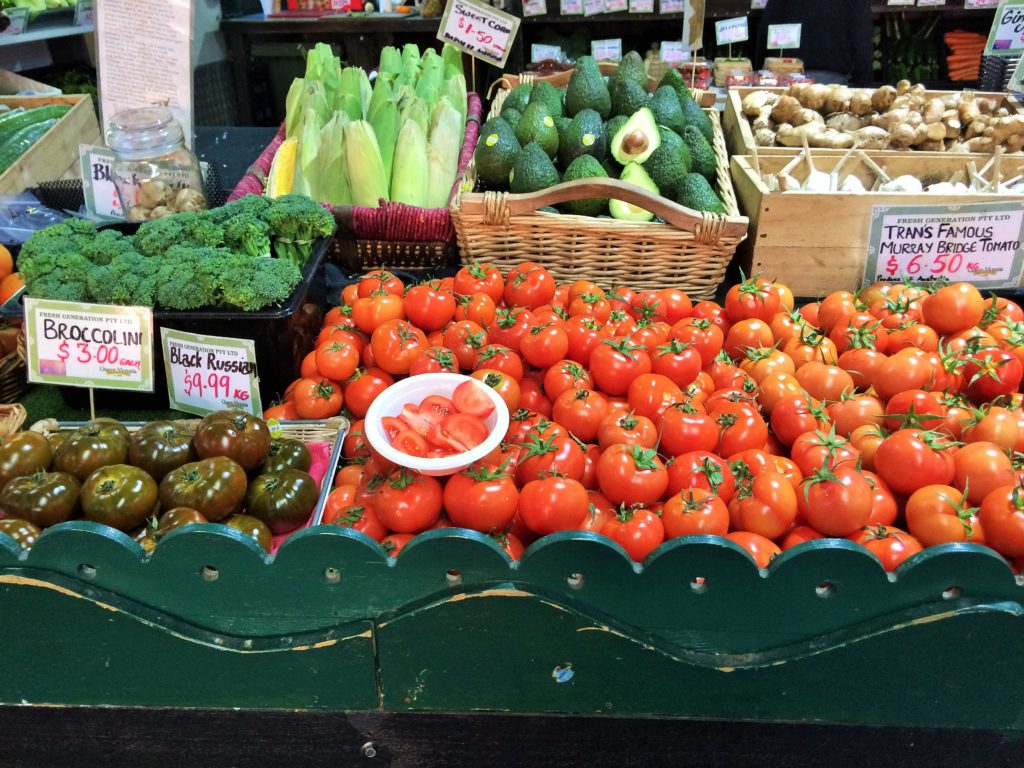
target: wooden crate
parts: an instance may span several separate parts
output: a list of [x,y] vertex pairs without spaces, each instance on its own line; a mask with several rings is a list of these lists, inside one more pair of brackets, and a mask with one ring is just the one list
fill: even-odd
[[[774,93],[784,93],[789,88],[741,87],[729,89],[727,96],[723,119],[723,127],[729,152],[734,155],[748,155],[753,153],[755,144],[750,121],[742,112],[742,100],[751,93],[757,91],[766,91]],[[1005,93],[976,92],[976,96],[995,100],[1012,111],[1017,112],[1021,110],[1021,105]],[[790,157],[801,150],[799,148],[779,147],[757,147],[757,153],[763,155],[786,155]],[[815,149],[815,155],[843,154],[846,150]],[[960,91],[927,91],[928,97],[944,97]],[[918,152],[913,153],[918,156],[924,155],[943,156],[947,153],[940,152]],[[884,150],[889,153],[897,150]]]
[[24,97],[8,96],[0,97],[0,104],[13,108],[22,107],[26,109],[56,104],[66,104],[73,107],[64,117],[0,176],[0,194],[16,194],[41,182],[77,177],[79,173],[80,144],[102,144],[102,136],[91,97],[84,95],[62,95],[58,96]]
[[13,95],[27,91],[33,91],[41,95],[46,94],[58,95],[60,90],[54,87],[5,69],[0,69],[0,95]]
[[[738,248],[738,262],[747,274],[761,273],[786,283],[798,297],[814,297],[836,290],[854,290],[860,287],[865,267],[873,207],[877,206],[950,205],[1001,201],[1024,201],[1024,195],[958,195],[890,193],[789,193],[771,192],[757,172],[751,156],[734,156],[731,161],[731,175],[741,209],[750,219],[751,236]],[[976,156],[914,153],[867,153],[894,178],[904,174],[931,176],[937,181],[945,180],[972,161]],[[792,156],[760,156],[760,167],[763,174],[776,174],[792,160]],[[1024,172],[1024,156],[1010,156],[1002,160],[1003,179]],[[852,159],[843,167],[853,171],[869,189],[875,178],[863,163],[855,165]],[[830,172],[840,158],[833,154],[820,156],[814,151],[815,165],[819,171]],[[790,174],[800,182],[807,176],[806,164],[802,160]]]

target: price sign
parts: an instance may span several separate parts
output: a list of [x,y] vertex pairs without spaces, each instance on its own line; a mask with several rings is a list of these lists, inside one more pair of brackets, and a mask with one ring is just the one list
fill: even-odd
[[915,0],[887,0],[887,5],[892,6],[912,6],[915,4]]
[[604,13],[605,11],[605,0],[583,0],[583,14],[587,17]]
[[1013,71],[1009,79],[1006,91],[1019,93],[1024,92],[1024,56],[1018,62]]
[[221,410],[241,410],[256,415],[262,414],[254,344],[252,340],[200,335],[162,328],[161,332],[164,363],[170,404],[172,408],[199,415]]
[[639,13],[648,14],[654,12],[654,0],[629,0],[629,13]]
[[583,12],[583,4],[582,0],[560,0],[560,9],[561,15],[581,15]]
[[746,16],[730,19],[720,20],[715,22],[716,41],[718,45],[727,45],[747,41],[749,37],[748,21]]
[[660,57],[663,62],[674,63],[688,60],[690,53],[686,50],[682,41],[662,41],[660,45]]
[[531,44],[531,62],[538,62],[550,59],[555,60],[561,60],[564,55],[560,46],[547,45],[541,44]]
[[94,13],[93,0],[78,0],[75,9],[74,26],[80,26],[93,25],[94,21]]
[[757,10],[766,8],[767,4],[767,0],[751,0],[751,9]]
[[800,47],[802,28],[802,24],[780,24],[778,25],[769,25],[768,30],[768,37],[767,48],[772,49],[790,49]]
[[624,12],[628,10],[629,3],[628,0],[605,0],[605,13],[620,12]]
[[999,5],[1000,0],[965,0],[965,9],[982,9],[993,8]]
[[8,8],[2,12],[10,21],[9,25],[0,35],[5,36],[15,36],[23,33],[28,20],[29,12],[29,8]]
[[524,17],[530,17],[546,15],[547,11],[547,5],[546,0],[525,0],[523,7],[523,13]]
[[107,148],[82,144],[80,148],[80,166],[86,209],[98,219],[106,221],[124,221],[124,214],[119,195],[111,173],[111,165],[115,159],[115,153]]
[[946,4],[946,0],[917,0],[917,4],[919,7],[934,6],[942,6]]
[[131,390],[152,392],[154,388],[152,350],[152,309],[143,307],[130,307],[44,300],[25,297],[24,301],[25,313],[26,349],[28,353],[28,380],[32,382],[103,389]]
[[660,0],[659,6],[660,8],[660,12],[664,14],[675,13],[682,13],[684,9],[684,0]]
[[613,61],[619,61],[622,57],[622,44],[621,39],[609,39],[605,40],[595,40],[591,42],[592,55],[595,60],[600,61],[604,60]]
[[438,31],[437,38],[451,44],[472,56],[502,68],[506,62],[520,23],[520,18],[499,10],[479,0],[449,0]]
[[985,50],[985,55],[1004,55],[1024,51],[1024,3],[1002,3],[995,14]]
[[908,279],[916,281],[945,280],[952,282],[969,282],[980,288],[1009,288],[1018,285],[1024,263],[1024,202],[1008,202],[949,206],[874,207],[873,211],[864,284],[876,281],[898,282]]

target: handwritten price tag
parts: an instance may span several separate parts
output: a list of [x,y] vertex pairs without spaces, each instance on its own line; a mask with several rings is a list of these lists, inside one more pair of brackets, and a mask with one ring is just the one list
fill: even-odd
[[999,5],[1000,0],[965,0],[965,9],[980,9],[993,8]]
[[582,0],[560,0],[560,11],[561,15],[581,15],[583,12],[583,4]]
[[28,20],[29,12],[29,8],[8,8],[3,12],[11,22],[8,26],[0,35],[1,36],[14,36],[22,34],[24,31]]
[[887,5],[892,6],[912,6],[915,4],[915,0],[887,0]]
[[531,62],[540,62],[546,60],[554,60],[558,61],[562,59],[563,53],[561,47],[557,46],[540,44],[531,44]]
[[1003,55],[1018,52],[1024,50],[1024,3],[1005,3],[1000,5],[995,15],[987,42],[985,51],[987,55]]
[[507,60],[521,20],[517,17],[499,10],[479,0],[449,0],[436,37],[459,48],[474,57],[503,69]]
[[254,344],[251,340],[199,335],[163,328],[161,334],[169,400],[172,408],[199,415],[226,409],[241,410],[257,415],[262,414]]
[[526,0],[523,4],[523,13],[524,17],[528,17],[541,16],[547,14],[547,5],[546,0]]
[[28,353],[28,380],[32,382],[105,389],[153,391],[152,330],[152,310],[144,307],[129,307],[43,300],[26,297],[24,301],[26,321],[26,349]]
[[629,12],[647,14],[654,12],[654,0],[629,0]]
[[718,45],[725,45],[747,41],[749,38],[749,33],[747,16],[715,21],[716,41]]
[[802,24],[781,24],[779,25],[769,25],[768,30],[768,39],[767,48],[772,49],[786,49],[797,48],[800,46],[802,30]]
[[595,40],[591,42],[592,54],[593,58],[598,61],[606,60],[611,61],[619,61],[622,57],[622,43],[621,39],[609,39],[605,40]]
[[767,0],[751,0],[751,9],[757,10],[766,8],[767,4]]
[[672,63],[686,61],[689,57],[689,52],[686,50],[682,41],[662,41],[660,45],[660,57],[663,62]]
[[660,12],[664,14],[675,13],[682,13],[684,9],[684,0],[660,0],[659,6],[660,8]]
[[92,25],[94,22],[94,13],[93,0],[78,0],[75,9],[74,26],[81,26]]
[[898,282],[906,278],[916,281],[945,280],[952,282],[969,282],[980,288],[1008,288],[1018,285],[1024,261],[1024,203],[1007,202],[956,206],[874,207],[864,280],[865,284],[876,281]]
[[918,0],[916,4],[920,7],[931,6],[943,6],[946,4],[946,0]]
[[583,0],[583,12],[584,16],[591,16],[601,14],[605,12],[605,0]]
[[628,11],[629,4],[628,0],[605,0],[605,13],[620,12]]

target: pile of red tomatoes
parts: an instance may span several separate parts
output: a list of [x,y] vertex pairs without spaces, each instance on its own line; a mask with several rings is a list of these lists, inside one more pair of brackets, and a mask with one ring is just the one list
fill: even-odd
[[[348,464],[338,474],[323,522],[353,526],[397,552],[415,533],[449,525],[494,535],[514,558],[535,538],[560,531],[584,530],[609,536],[639,562],[667,539],[697,534],[724,536],[745,548],[762,568],[783,549],[823,537],[846,537],[868,548],[890,570],[923,548],[948,542],[984,543],[1011,560],[1024,557],[1024,413],[1019,392],[1024,367],[1024,313],[1018,305],[963,285],[871,284],[858,294],[835,292],[796,311],[788,288],[757,276],[729,288],[723,306],[711,301],[694,302],[681,290],[636,291],[624,286],[607,292],[588,280],[560,285],[537,263],[524,263],[504,275],[487,264],[466,265],[454,278],[408,287],[388,272],[373,272],[346,289],[285,401],[266,416],[316,418],[346,408],[356,420],[344,446]],[[400,376],[439,371],[464,372],[493,388],[510,407],[511,423],[503,444],[483,461],[444,481],[385,464],[362,439],[361,419],[375,396]]]

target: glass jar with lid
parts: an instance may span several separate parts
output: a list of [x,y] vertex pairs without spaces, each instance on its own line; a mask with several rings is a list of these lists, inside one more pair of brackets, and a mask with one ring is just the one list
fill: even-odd
[[122,111],[114,115],[109,122],[106,136],[108,145],[117,155],[111,169],[114,183],[118,191],[126,218],[130,222],[153,220],[178,212],[203,210],[209,205],[203,191],[202,175],[198,159],[185,145],[182,127],[168,108],[153,106]]

